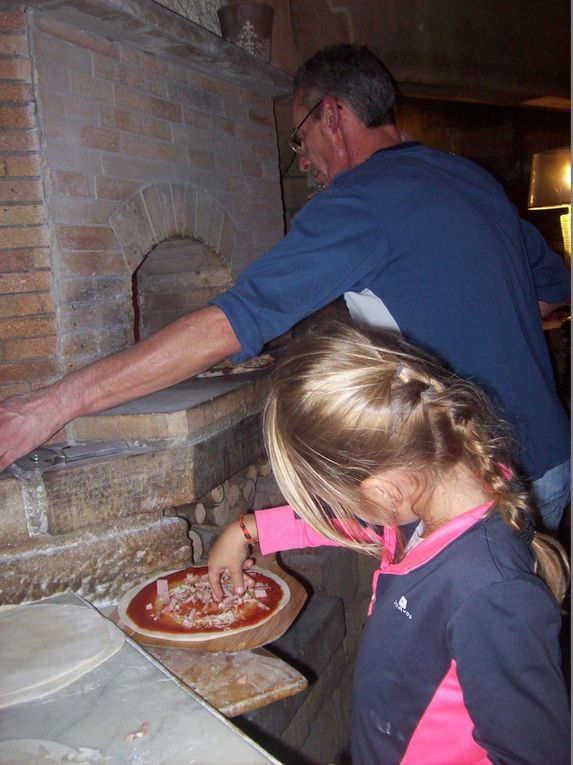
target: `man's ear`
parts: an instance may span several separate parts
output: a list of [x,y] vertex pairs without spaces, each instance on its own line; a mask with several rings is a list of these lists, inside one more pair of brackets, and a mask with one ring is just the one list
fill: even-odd
[[332,95],[325,95],[323,99],[322,112],[322,116],[324,123],[329,131],[333,132],[333,133],[337,131],[340,125],[340,112],[337,100]]

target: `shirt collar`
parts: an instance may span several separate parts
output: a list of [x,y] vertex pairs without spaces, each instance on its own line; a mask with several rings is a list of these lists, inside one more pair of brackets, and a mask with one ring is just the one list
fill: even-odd
[[482,519],[493,505],[494,501],[489,501],[470,510],[456,517],[436,530],[411,550],[405,558],[393,565],[392,560],[396,546],[396,529],[392,527],[385,527],[384,534],[384,551],[382,563],[386,573],[399,574],[405,574],[425,564]]

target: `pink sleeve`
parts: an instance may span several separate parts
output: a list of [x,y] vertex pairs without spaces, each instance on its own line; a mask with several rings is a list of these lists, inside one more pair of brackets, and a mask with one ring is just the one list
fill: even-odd
[[292,507],[287,506],[255,511],[259,543],[262,553],[266,554],[293,549],[322,546],[340,546],[335,542],[314,531],[305,521],[297,517]]

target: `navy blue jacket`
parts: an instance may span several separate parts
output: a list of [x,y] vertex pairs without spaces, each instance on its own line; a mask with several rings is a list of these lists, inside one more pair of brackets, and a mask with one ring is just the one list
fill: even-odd
[[530,550],[495,513],[484,517],[488,504],[459,516],[434,532],[397,564],[391,564],[394,529],[385,529],[385,553],[380,570],[375,573],[375,591],[356,666],[353,699],[353,765],[566,765],[570,764],[569,708],[560,662],[559,637],[561,618],[559,607],[543,582],[532,573],[532,556]]

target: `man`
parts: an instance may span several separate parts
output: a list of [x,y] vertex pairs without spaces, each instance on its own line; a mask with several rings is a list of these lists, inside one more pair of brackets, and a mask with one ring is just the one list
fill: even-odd
[[232,289],[213,300],[210,306],[182,318],[140,343],[77,372],[40,391],[4,401],[0,408],[0,441],[3,453],[0,470],[45,440],[72,418],[107,408],[177,383],[236,353],[240,359],[258,354],[264,343],[343,294],[354,320],[399,330],[412,341],[438,354],[455,372],[482,385],[497,401],[501,413],[513,424],[520,447],[519,460],[525,476],[535,482],[541,512],[548,528],[556,528],[569,496],[569,425],[557,397],[540,317],[569,298],[567,272],[533,227],[521,220],[496,181],[470,161],[426,148],[416,142],[403,142],[393,120],[395,91],[385,66],[365,48],[343,44],[322,50],[302,66],[294,80],[294,148],[300,155],[300,167],[325,189],[302,208],[285,239],[250,266]]

